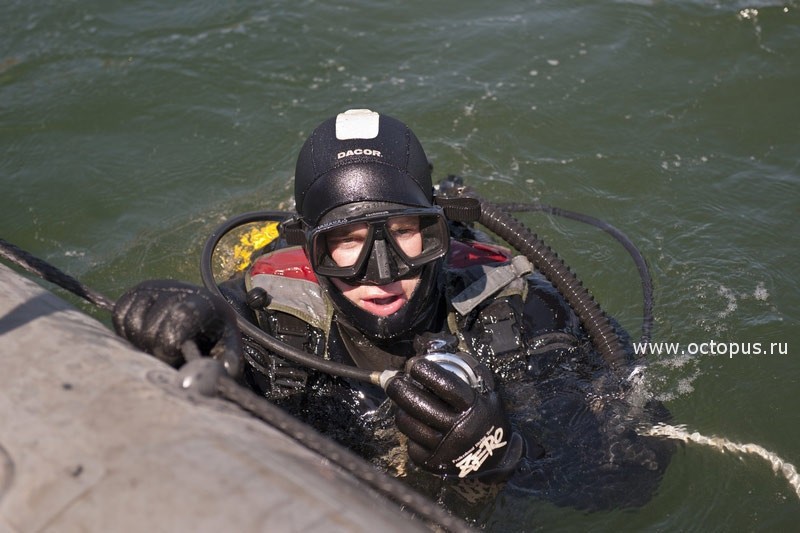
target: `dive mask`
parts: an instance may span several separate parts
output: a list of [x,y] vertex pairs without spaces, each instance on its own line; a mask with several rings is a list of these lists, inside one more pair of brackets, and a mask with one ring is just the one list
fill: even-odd
[[332,278],[339,278],[347,283],[381,285],[416,275],[421,267],[446,255],[449,245],[449,234],[447,222],[441,208],[436,206],[424,208],[409,208],[401,210],[380,211],[358,216],[346,217],[328,221],[306,231],[306,245],[311,266],[317,275]]

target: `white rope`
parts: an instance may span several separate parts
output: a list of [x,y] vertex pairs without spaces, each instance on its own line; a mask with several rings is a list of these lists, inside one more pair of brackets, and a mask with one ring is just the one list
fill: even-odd
[[707,437],[696,432],[690,433],[684,427],[665,424],[657,424],[652,427],[641,429],[640,433],[647,436],[656,436],[665,437],[686,442],[691,442],[707,446],[726,452],[756,455],[769,462],[772,466],[773,472],[783,474],[800,499],[800,477],[794,465],[785,461],[775,454],[757,444],[744,444],[736,443],[720,437]]

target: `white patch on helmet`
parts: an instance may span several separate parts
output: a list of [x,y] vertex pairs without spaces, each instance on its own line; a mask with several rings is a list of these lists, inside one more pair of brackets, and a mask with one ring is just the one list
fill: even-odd
[[337,115],[336,122],[336,137],[338,140],[359,139],[372,139],[378,136],[379,128],[379,114],[368,109],[351,109]]

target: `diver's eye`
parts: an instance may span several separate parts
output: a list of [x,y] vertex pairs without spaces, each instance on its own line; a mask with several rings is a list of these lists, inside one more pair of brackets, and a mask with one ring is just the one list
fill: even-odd
[[340,267],[347,267],[355,264],[364,246],[368,232],[368,226],[364,223],[352,224],[339,228],[333,229],[325,235],[325,241],[328,252],[333,261]]
[[407,216],[394,218],[387,222],[387,229],[394,240],[408,257],[415,257],[422,253],[423,245],[420,230],[420,221],[418,216]]

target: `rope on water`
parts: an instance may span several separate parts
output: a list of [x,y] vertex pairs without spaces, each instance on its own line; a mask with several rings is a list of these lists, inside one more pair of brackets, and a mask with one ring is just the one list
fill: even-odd
[[91,289],[76,279],[45,261],[29,253],[4,239],[0,238],[0,257],[5,259],[33,274],[45,280],[55,284],[86,300],[101,309],[113,312],[114,302],[103,295]]
[[685,427],[666,424],[657,424],[646,429],[640,430],[640,434],[648,436],[666,437],[688,443],[694,443],[706,446],[725,452],[755,455],[765,460],[771,464],[773,472],[782,474],[800,499],[800,476],[795,466],[784,460],[774,453],[759,445],[750,443],[746,444],[737,443],[720,437],[708,437],[696,432],[690,433]]

